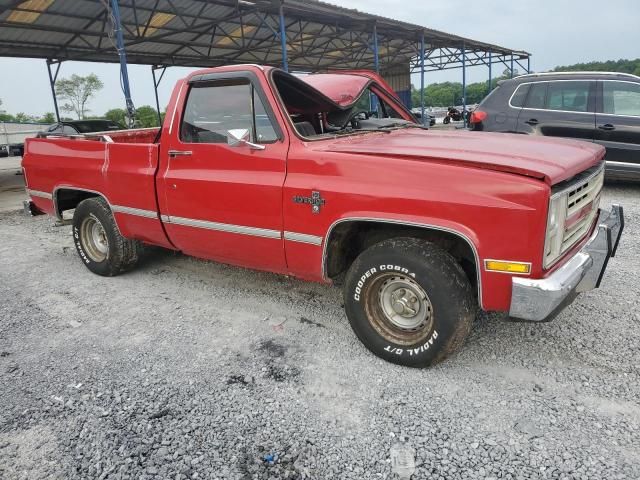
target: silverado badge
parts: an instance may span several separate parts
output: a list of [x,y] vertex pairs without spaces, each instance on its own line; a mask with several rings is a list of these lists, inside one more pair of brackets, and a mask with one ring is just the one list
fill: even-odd
[[299,195],[293,196],[293,202],[301,204],[307,204],[311,205],[312,214],[316,214],[320,213],[321,206],[325,205],[325,199],[322,198],[319,191],[312,191],[311,197],[307,197]]

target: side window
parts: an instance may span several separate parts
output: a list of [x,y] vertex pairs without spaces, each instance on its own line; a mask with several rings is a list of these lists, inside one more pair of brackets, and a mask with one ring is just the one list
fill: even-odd
[[255,88],[252,87],[252,96],[255,125],[255,131],[256,143],[273,143],[279,139],[277,134],[266,111],[263,103]]
[[545,101],[548,82],[541,82],[539,83],[535,83],[530,86],[529,93],[526,103],[526,108],[545,109]]
[[549,83],[546,108],[552,110],[556,110],[580,112],[588,112],[588,107],[589,93],[591,82],[587,81],[558,81]]
[[524,106],[525,100],[531,84],[523,84],[518,86],[511,99],[510,103],[512,107],[520,108]]
[[79,133],[75,128],[68,125],[64,125],[62,129],[62,133],[65,134],[72,135],[76,135]]
[[192,85],[188,96],[180,131],[180,139],[189,143],[227,143],[227,131],[234,129],[246,129],[250,131],[251,142],[264,143],[272,142],[278,139],[277,135],[265,110],[263,103],[248,79],[237,79]]
[[640,84],[635,83],[611,81],[603,81],[603,113],[609,114],[631,116],[640,116]]

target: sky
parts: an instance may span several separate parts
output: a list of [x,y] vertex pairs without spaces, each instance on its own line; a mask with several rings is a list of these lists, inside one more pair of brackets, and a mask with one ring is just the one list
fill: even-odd
[[[328,0],[343,6],[408,22],[517,50],[525,50],[532,54],[532,71],[544,71],[558,66],[590,61],[640,57],[640,0],[540,0],[533,2],[518,0]],[[0,99],[4,102],[0,108],[14,114],[20,112],[38,116],[54,109],[44,60],[0,58]],[[99,115],[112,108],[124,107],[124,99],[120,90],[118,65],[114,64],[67,62],[62,64],[59,77],[67,77],[74,73],[84,75],[95,72],[104,83],[104,88],[90,103],[91,114]],[[135,105],[155,105],[150,66],[129,65],[133,101]],[[167,103],[174,83],[192,69],[168,68],[159,90],[161,107]],[[427,73],[426,83],[461,80],[461,70]],[[487,80],[488,69],[484,66],[468,68],[468,82]],[[420,79],[414,78],[413,82],[416,86]]]

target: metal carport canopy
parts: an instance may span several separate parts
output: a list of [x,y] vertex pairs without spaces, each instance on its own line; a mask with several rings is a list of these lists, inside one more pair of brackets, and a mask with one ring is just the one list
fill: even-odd
[[[313,0],[257,1],[233,0],[118,0],[124,44],[128,63],[168,66],[172,65],[202,67],[242,63],[258,63],[281,66],[286,61],[290,69],[305,71],[312,70],[355,68],[385,69],[392,65],[412,63],[414,70],[420,63],[421,38],[424,34],[425,71],[460,67],[463,60],[459,54],[464,51],[468,58],[467,65],[491,62],[508,64],[512,54],[516,61],[529,58],[528,53],[481,42],[407,23]],[[36,58],[65,61],[119,62],[114,45],[111,0],[0,0],[0,56]],[[280,35],[282,29],[286,32],[283,40]]]
[[[130,118],[134,116],[126,63],[152,65],[158,113],[160,117],[157,88],[162,75],[156,79],[155,69],[171,66],[208,67],[230,64],[254,63],[281,66],[286,70],[317,71],[332,69],[372,69],[383,72],[398,66],[406,66],[409,72],[420,72],[422,118],[424,123],[424,74],[429,71],[462,68],[464,109],[466,109],[466,67],[487,64],[491,86],[492,64],[501,63],[513,73],[515,64],[529,72],[530,54],[387,18],[314,0],[0,0],[0,56],[46,59],[56,115],[60,119],[54,84],[62,61],[120,62],[122,85]],[[55,74],[50,68],[57,64]]]

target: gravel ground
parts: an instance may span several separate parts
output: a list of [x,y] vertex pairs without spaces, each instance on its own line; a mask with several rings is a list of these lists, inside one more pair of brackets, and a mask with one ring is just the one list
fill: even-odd
[[431,370],[416,370],[387,364],[368,353],[348,327],[338,289],[202,261],[162,251],[154,252],[137,271],[110,280],[91,274],[78,260],[68,227],[55,227],[48,217],[27,218],[16,212],[0,215],[0,478],[182,479],[187,478],[263,479],[394,478],[391,448],[401,440],[416,451],[414,479],[503,478],[640,479],[640,286],[637,273],[640,268],[640,186],[608,185],[602,203],[621,202],[625,207],[627,226],[617,258],[611,260],[602,288],[582,296],[552,323],[539,325],[502,322],[499,315],[480,314],[463,351]]

